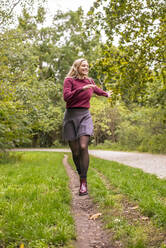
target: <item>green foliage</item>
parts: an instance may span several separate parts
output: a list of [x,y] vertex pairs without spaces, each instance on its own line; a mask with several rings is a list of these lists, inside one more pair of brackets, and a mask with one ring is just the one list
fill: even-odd
[[[61,98],[62,90],[60,85],[55,83],[52,74],[47,73],[50,70],[42,66],[45,58],[42,54],[45,52],[37,53],[40,46],[36,47],[36,43],[40,41],[38,35],[37,24],[44,20],[44,13],[42,8],[40,8],[36,16],[31,16],[24,9],[23,16],[19,18],[20,23],[17,29],[6,32],[0,36],[5,42],[0,46],[1,62],[2,65],[0,69],[1,80],[1,90],[0,94],[1,106],[1,135],[0,148],[2,149],[9,148],[13,146],[20,146],[35,144],[33,137],[37,135],[40,143],[46,145],[46,146],[51,145],[54,140],[60,137],[62,117]],[[32,41],[33,37],[36,39],[34,43]],[[32,141],[28,140],[28,136]],[[50,137],[52,132],[52,137]]]
[[106,99],[98,99],[97,97],[93,97],[91,101],[91,111],[92,117],[94,124],[94,135],[91,141],[92,145],[94,149],[96,144],[97,148],[117,150],[137,150],[143,152],[162,153],[166,153],[166,129],[165,125],[166,117],[166,113],[164,109],[160,108],[153,108],[133,106],[129,110],[124,104],[119,102],[116,106],[112,107],[111,103]]
[[[125,50],[129,48],[133,48],[132,55],[137,54],[137,55],[142,54],[144,60],[146,56],[147,65],[151,65],[153,62],[158,68],[159,64],[161,69],[165,59],[164,43],[165,31],[164,33],[165,27],[164,23],[165,21],[165,13],[166,9],[164,0],[157,1],[155,0],[151,1],[147,0],[143,2],[138,0],[134,1],[130,0],[120,1],[109,1],[98,1],[98,6],[93,6],[96,8],[96,16],[102,18],[102,25],[109,40],[113,40],[116,34],[119,36],[119,41],[120,47],[125,48]],[[97,11],[98,7],[102,8],[103,10],[102,14]]]
[[12,85],[8,83],[8,84],[4,85],[4,83],[0,81],[0,89],[1,87],[0,96],[0,150],[4,150],[7,148],[13,147],[17,145],[18,144],[22,144],[29,141],[28,136],[29,127],[28,126],[28,120],[26,116],[26,111],[24,107],[22,106],[21,101],[17,100],[16,97],[15,92],[13,92]]
[[[138,0],[134,1],[130,0],[118,1],[105,1],[97,0],[94,4],[89,13],[89,24],[92,23],[89,28],[101,29],[101,26],[105,32],[106,38],[106,43],[103,47],[101,55],[99,59],[95,64],[99,76],[103,75],[105,86],[114,89],[116,95],[119,93],[128,106],[131,102],[135,102],[140,105],[148,104],[149,94],[150,91],[148,87],[152,88],[156,83],[160,86],[155,95],[155,99],[158,99],[157,105],[159,104],[164,106],[166,93],[165,89],[166,85],[165,68],[164,64],[166,60],[165,45],[165,17],[166,9],[164,0],[156,1],[157,0],[151,1],[147,0],[142,2]],[[116,50],[113,46],[115,38],[119,38]],[[161,99],[158,95],[162,95]],[[154,100],[152,104],[156,104]],[[95,20],[92,19],[95,15]]]
[[100,99],[97,97],[93,97],[91,100],[91,111],[94,127],[94,133],[92,143],[94,143],[96,145],[99,143],[104,142],[105,139],[109,139],[110,138],[114,143],[116,140],[116,131],[117,125],[119,121],[120,116],[119,115],[118,110],[116,107],[112,108],[110,103],[108,99],[106,98]]
[[[1,94],[5,91],[5,95],[10,94],[10,104],[5,105],[3,97],[2,102],[2,109],[3,113],[11,117],[2,128],[1,148],[5,149],[14,146],[51,146],[56,141],[61,141],[62,124],[63,114],[65,107],[62,96],[63,81],[73,61],[80,56],[84,56],[91,61],[95,56],[97,50],[93,48],[98,45],[99,36],[94,33],[90,38],[86,32],[85,20],[83,11],[80,7],[76,12],[70,11],[66,13],[58,12],[55,14],[53,27],[42,27],[45,17],[45,9],[40,7],[36,15],[32,15],[25,7],[18,19],[19,22],[17,28],[10,29],[0,34],[0,37],[3,42],[0,46],[0,52],[1,65],[0,72],[3,88]],[[31,138],[30,142],[26,137]]]
[[166,115],[165,110],[158,108],[159,109],[141,107],[141,109],[137,107],[138,108],[135,108],[126,115],[124,112],[121,121],[118,131],[118,140],[120,144],[121,145],[131,150],[137,150],[146,152],[161,153],[166,153],[166,136],[165,119]]
[[113,90],[114,94],[112,99],[114,104],[120,99],[124,101],[128,105],[134,102],[140,105],[145,104],[145,99],[146,95],[147,85],[151,86],[150,82],[154,79],[152,72],[146,65],[145,61],[140,62],[140,57],[142,60],[142,55],[138,56],[134,56],[132,57],[128,54],[130,52],[128,48],[128,53],[122,50],[113,46],[103,45],[103,50],[100,55],[100,58],[93,63],[93,71],[96,71],[98,80],[103,82],[105,87],[109,90]]
[[11,23],[12,25],[15,20],[16,22],[15,18],[16,14],[15,10],[18,6],[19,7],[22,9],[27,9],[32,10],[34,6],[34,3],[38,5],[38,6],[44,2],[46,1],[44,0],[36,0],[38,1],[30,0],[1,0],[0,9],[0,29],[3,30],[4,30],[10,26]]
[[[113,89],[112,101],[92,99],[91,110],[94,122],[94,144],[102,143],[106,140],[115,146],[117,145],[126,149],[138,149],[142,151],[165,152],[165,114],[158,114],[157,117],[162,127],[162,132],[159,124],[150,117],[153,112],[165,107],[166,102],[165,73],[163,61],[165,60],[164,49],[165,40],[164,35],[164,9],[163,1],[150,3],[146,0],[142,6],[139,1],[96,1],[86,17],[81,7],[76,11],[69,11],[65,13],[59,11],[55,14],[53,23],[51,27],[43,27],[46,14],[45,8],[40,7],[35,15],[30,13],[30,9],[27,8],[29,2],[34,2],[27,0],[21,14],[18,19],[18,27],[5,29],[0,35],[1,42],[0,47],[0,105],[1,109],[0,116],[0,150],[16,146],[51,146],[55,143],[62,142],[61,135],[63,114],[65,107],[62,95],[63,81],[73,61],[79,57],[85,57],[90,63],[90,74],[99,86],[105,90]],[[6,13],[6,21],[2,18],[3,24],[13,16],[8,15],[11,6],[11,11],[17,2],[10,3],[6,11],[7,2],[3,1],[0,10],[0,15]],[[102,42],[100,31],[96,31],[97,26],[105,31],[107,42]],[[114,35],[119,35],[119,46],[115,47],[112,42]],[[157,130],[158,127],[160,132],[153,132],[154,127],[147,128],[148,118]],[[142,106],[146,106],[147,112],[147,119],[140,108]],[[134,123],[133,119],[137,111],[139,113]],[[133,109],[133,103],[140,107]],[[141,123],[139,117],[146,121]],[[98,12],[98,7],[104,10]],[[125,118],[128,114],[131,119]],[[131,136],[135,137],[134,142]]]
[[53,24],[53,28],[56,36],[58,40],[58,47],[56,55],[55,53],[56,58],[54,61],[54,67],[57,72],[57,78],[61,81],[63,81],[69,69],[73,63],[73,61],[79,57],[85,57],[90,63],[96,59],[101,42],[100,41],[100,35],[91,30],[90,34],[87,30],[86,18],[81,7],[76,11],[69,11],[65,13],[59,11],[55,14]]

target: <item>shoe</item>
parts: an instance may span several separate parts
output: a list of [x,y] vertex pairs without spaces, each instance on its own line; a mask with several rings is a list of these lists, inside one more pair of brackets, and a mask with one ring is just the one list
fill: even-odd
[[79,194],[80,196],[87,195],[88,194],[87,187],[87,183],[86,178],[82,178],[84,179],[80,179],[80,187]]

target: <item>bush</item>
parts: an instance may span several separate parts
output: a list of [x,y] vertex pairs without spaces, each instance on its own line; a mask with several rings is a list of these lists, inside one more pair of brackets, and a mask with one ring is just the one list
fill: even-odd
[[139,127],[135,125],[130,125],[132,124],[128,121],[126,121],[121,123],[120,128],[118,131],[118,139],[121,146],[131,150],[136,150],[140,144],[142,139],[142,135],[141,134],[140,129]]
[[52,146],[52,148],[60,148],[64,146],[57,140],[55,140]]
[[94,124],[94,135],[91,139],[91,148],[103,149],[120,150],[125,150],[130,151],[135,150],[143,152],[162,153],[166,153],[166,111],[160,108],[140,107],[131,107],[130,105],[130,110],[122,104],[119,104],[113,108],[107,102],[94,98],[92,102],[92,116]]
[[124,149],[135,150],[137,150],[143,152],[162,153],[166,153],[166,133],[165,118],[166,112],[162,109],[157,109],[144,107],[142,108],[138,107],[134,109],[133,108],[127,116],[122,115],[121,118],[121,122],[118,128],[118,141],[120,145],[124,147]]
[[154,135],[150,137],[148,138],[150,139],[144,139],[140,146],[138,148],[139,151],[147,152],[158,153],[166,153],[166,134],[156,134],[158,135]]

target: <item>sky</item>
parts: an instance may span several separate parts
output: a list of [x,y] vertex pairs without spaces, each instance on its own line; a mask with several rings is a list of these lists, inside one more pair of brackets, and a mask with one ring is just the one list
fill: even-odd
[[[52,19],[54,15],[57,10],[61,10],[65,12],[69,10],[71,10],[75,11],[81,6],[85,12],[86,14],[90,8],[91,7],[92,7],[95,0],[46,0],[46,4],[45,2],[44,7],[47,11],[46,25],[47,26],[51,25],[52,21]],[[21,6],[19,5],[18,4],[14,10],[15,14],[15,17],[19,16],[21,13]],[[34,5],[31,11],[33,12],[31,13],[36,13],[37,9]]]
[[85,1],[81,0],[47,0],[47,5],[51,12],[53,12],[57,10],[57,9],[66,10],[75,10],[79,7],[82,6],[82,8],[86,11],[90,10],[89,9],[93,4],[94,0],[83,0]]
[[[86,14],[90,8],[91,7],[92,7],[95,0],[46,0],[47,2],[45,5],[48,13],[47,14],[47,19],[45,23],[46,27],[47,26],[51,25],[52,21],[52,18],[57,10],[68,11],[66,10],[71,10],[75,11],[81,6],[85,12]],[[114,39],[113,43],[116,47],[118,44],[118,37],[114,37]],[[106,36],[102,35],[102,40],[105,41],[105,37]]]
[[[65,12],[66,11],[71,10],[75,11],[81,6],[85,12],[86,14],[90,8],[91,7],[92,7],[95,0],[46,0],[46,2],[44,5],[44,6],[47,11],[46,20],[44,25],[46,26],[50,26],[52,23],[52,19],[57,10],[61,10]],[[115,37],[113,44],[116,45],[118,44],[118,37]],[[19,9],[16,10],[17,14],[21,12],[21,9],[17,8]],[[105,36],[101,36],[103,37],[103,41],[105,41]]]
[[85,12],[89,12],[88,11],[93,4],[95,0],[47,0],[47,3],[45,5],[48,11],[48,23],[50,22],[51,24],[51,18],[55,13],[57,10],[68,11],[66,10],[71,10],[75,11],[81,6]]

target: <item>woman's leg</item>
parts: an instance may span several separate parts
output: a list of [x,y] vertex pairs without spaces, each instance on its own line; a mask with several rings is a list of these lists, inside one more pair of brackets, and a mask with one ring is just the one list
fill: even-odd
[[87,173],[89,165],[89,155],[88,151],[89,137],[87,134],[86,136],[82,136],[80,137],[78,143],[79,141],[80,156],[79,154],[80,159],[80,163],[81,175],[80,174],[81,179],[86,179],[87,175]]
[[80,148],[79,141],[77,140],[72,140],[74,141],[69,141],[69,145],[72,152],[73,161],[74,161],[77,171],[79,175],[81,174],[80,165]]
[[88,194],[87,189],[87,180],[86,182],[87,173],[89,165],[89,157],[88,150],[89,136],[82,136],[78,139],[80,140],[69,141],[69,145],[71,149],[74,163],[75,163],[78,173],[80,176],[80,185],[79,196]]

